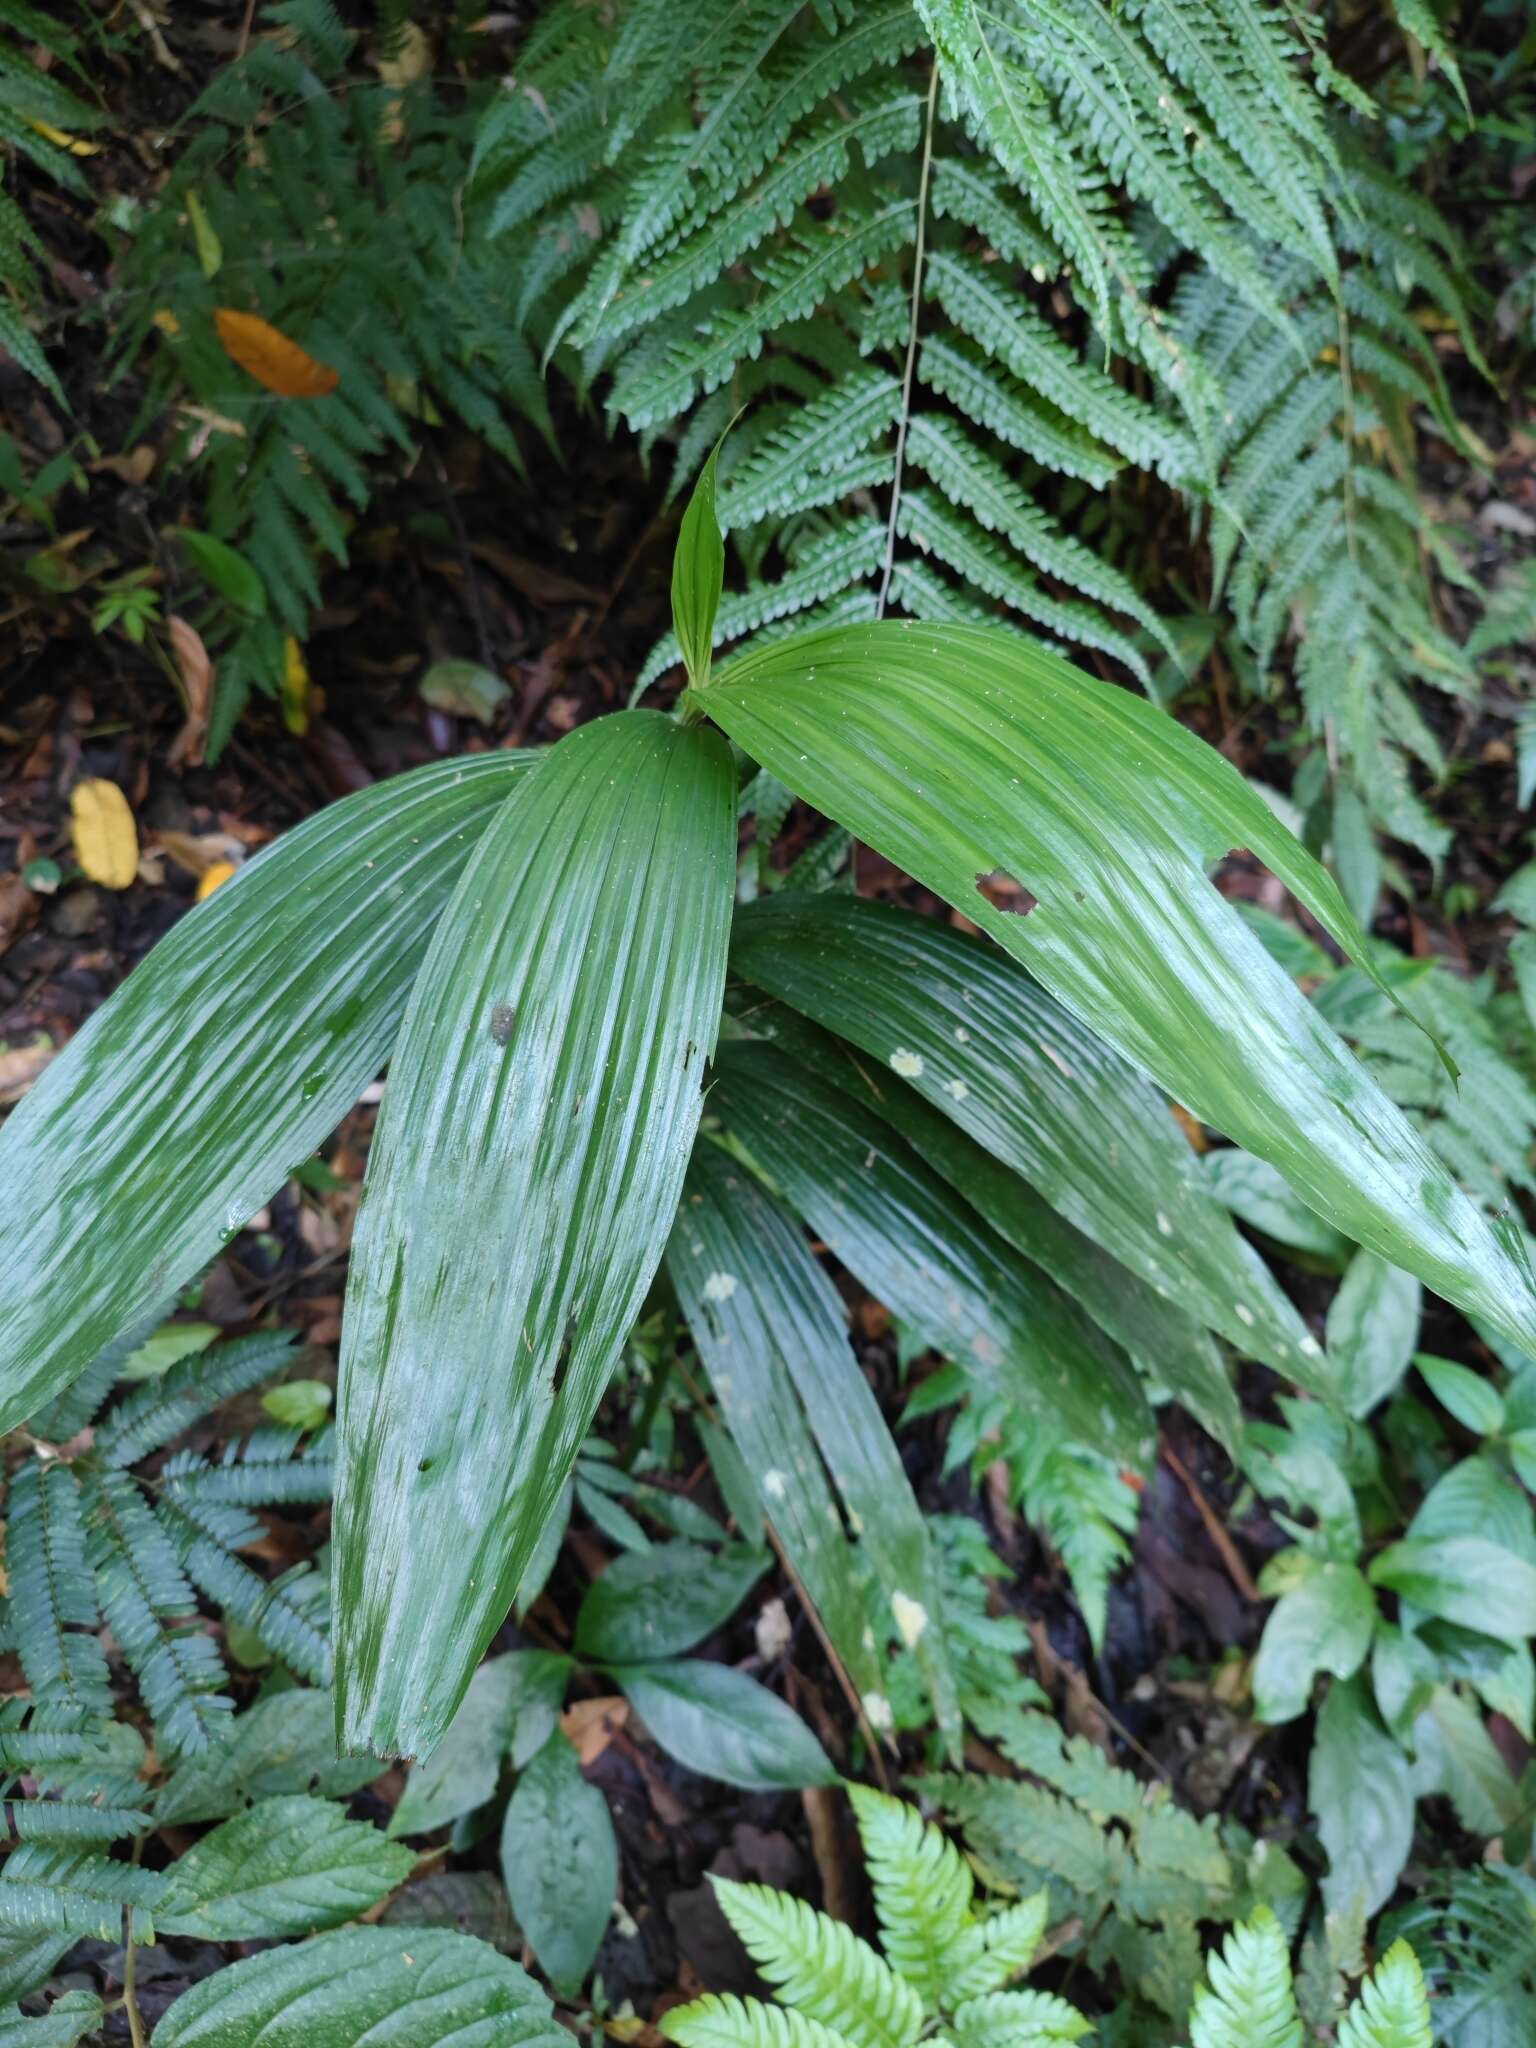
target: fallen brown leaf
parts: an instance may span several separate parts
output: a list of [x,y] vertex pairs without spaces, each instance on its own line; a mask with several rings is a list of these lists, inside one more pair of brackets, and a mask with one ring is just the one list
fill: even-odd
[[168,764],[174,771],[186,766],[202,766],[212,704],[215,673],[214,664],[201,637],[187,621],[177,615],[167,619],[167,627],[178,666],[185,698],[186,719],[168,753]]

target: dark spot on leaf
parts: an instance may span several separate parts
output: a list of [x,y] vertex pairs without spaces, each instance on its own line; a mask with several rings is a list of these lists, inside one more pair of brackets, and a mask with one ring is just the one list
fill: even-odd
[[420,1459],[417,1468],[419,1472],[426,1472],[430,1470],[433,1464],[433,1459],[429,1456]]
[[496,1003],[491,1009],[490,1028],[491,1035],[498,1045],[505,1046],[510,1042],[515,1028],[516,1012],[512,1005],[505,1003]]
[[1030,890],[1004,870],[996,869],[988,873],[978,873],[975,879],[976,890],[996,909],[1005,913],[1025,916],[1037,906],[1038,899]]

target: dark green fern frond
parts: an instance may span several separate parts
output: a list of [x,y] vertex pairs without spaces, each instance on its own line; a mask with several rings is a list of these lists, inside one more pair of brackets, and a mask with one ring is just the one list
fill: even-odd
[[94,1449],[106,1466],[124,1468],[137,1463],[203,1419],[223,1402],[277,1375],[291,1360],[293,1333],[282,1331],[254,1335],[213,1346],[179,1361],[157,1380],[145,1382],[114,1408],[97,1431]]
[[84,1516],[78,1483],[66,1464],[33,1459],[21,1467],[10,1482],[7,1529],[7,1568],[11,1582],[10,1623],[26,1677],[36,1702],[104,1712],[111,1708],[106,1659],[96,1634],[99,1614],[94,1583],[86,1558]]
[[167,1536],[130,1477],[119,1470],[86,1478],[86,1500],[91,1519],[89,1550],[104,1617],[138,1681],[163,1746],[171,1755],[205,1749],[233,1704],[222,1691],[226,1675],[215,1645],[198,1623],[196,1597]]

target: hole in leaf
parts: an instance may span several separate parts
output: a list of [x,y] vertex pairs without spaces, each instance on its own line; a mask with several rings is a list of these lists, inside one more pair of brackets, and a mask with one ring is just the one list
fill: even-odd
[[975,879],[976,890],[996,909],[1004,913],[1026,916],[1037,906],[1038,898],[1022,883],[1002,869],[996,869],[988,873],[979,873]]

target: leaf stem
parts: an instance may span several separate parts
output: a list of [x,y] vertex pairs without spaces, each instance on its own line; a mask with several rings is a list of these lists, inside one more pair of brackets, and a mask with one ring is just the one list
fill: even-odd
[[939,74],[937,56],[931,67],[926,105],[909,328],[903,379],[901,406],[882,575],[877,601],[877,618],[884,618],[893,574],[898,523],[903,484],[905,450],[910,416],[918,336],[925,254],[928,189],[931,175],[935,114]]
[[125,1953],[123,1977],[123,2003],[127,2016],[132,2048],[147,2048],[147,2038],[136,2000],[136,1978],[137,1946],[134,1940],[134,1908],[130,1905],[125,1908]]

